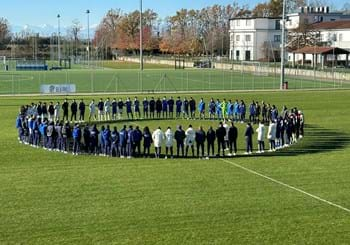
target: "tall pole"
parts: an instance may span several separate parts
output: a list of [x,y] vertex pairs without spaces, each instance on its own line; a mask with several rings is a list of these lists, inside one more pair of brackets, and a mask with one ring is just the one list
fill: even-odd
[[90,27],[90,22],[89,18],[90,10],[86,10],[87,18],[87,23],[88,39],[87,54],[88,58],[87,56],[88,60],[88,67],[90,67],[90,29],[89,31]]
[[285,27],[286,21],[285,17],[286,7],[286,0],[283,0],[283,4],[282,21],[282,30],[281,47],[281,69],[280,86],[281,91],[283,88],[285,77]]
[[142,21],[143,7],[142,0],[140,0],[140,69],[142,72],[143,68],[143,25]]
[[58,23],[58,59],[59,63],[61,59],[61,54],[60,39],[60,16],[61,18],[60,14],[57,15]]

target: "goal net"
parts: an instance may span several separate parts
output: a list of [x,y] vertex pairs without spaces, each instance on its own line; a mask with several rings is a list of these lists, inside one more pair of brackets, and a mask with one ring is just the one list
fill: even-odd
[[248,61],[242,61],[241,64],[241,74],[248,73],[258,76],[268,76],[268,69],[262,66],[260,62]]

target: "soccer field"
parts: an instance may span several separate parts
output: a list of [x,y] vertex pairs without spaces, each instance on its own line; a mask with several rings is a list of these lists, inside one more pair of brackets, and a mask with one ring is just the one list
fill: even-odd
[[[235,244],[348,244],[350,240],[350,133],[348,114],[350,90],[331,91],[245,92],[206,93],[194,95],[197,101],[203,96],[207,102],[210,97],[218,98],[266,101],[280,106],[297,107],[303,110],[306,120],[305,138],[297,145],[278,153],[245,157],[203,160],[193,159],[160,160],[150,159],[112,159],[100,157],[67,155],[32,148],[18,143],[15,121],[19,105],[40,100],[61,100],[65,97],[0,97],[1,128],[0,161],[0,244]],[[173,127],[180,123],[186,127],[190,122],[195,126],[218,126],[210,121],[135,121],[134,124],[147,125],[153,129],[159,125],[163,128],[169,125]],[[239,125],[239,153],[243,152],[243,125]],[[34,92],[37,87],[28,85],[28,91]],[[89,101],[93,96],[86,96],[84,100]],[[129,72],[127,76],[138,76]],[[179,94],[183,97],[192,94]],[[173,75],[179,74],[173,70]]]
[[[20,71],[0,72],[0,94],[27,94],[40,93],[40,86],[44,84],[75,84],[78,93],[92,93],[141,92],[149,93],[162,91],[171,92],[201,91],[254,90],[264,90],[279,89],[280,83],[280,74],[245,73],[227,70],[207,69],[189,69],[183,70],[161,69],[147,69],[142,72],[134,69],[96,69],[92,70],[84,69],[75,69],[71,70],[51,71]],[[289,89],[313,89],[336,88],[350,88],[350,83],[346,81],[333,81],[321,80],[310,78],[287,77],[286,78],[289,84]]]

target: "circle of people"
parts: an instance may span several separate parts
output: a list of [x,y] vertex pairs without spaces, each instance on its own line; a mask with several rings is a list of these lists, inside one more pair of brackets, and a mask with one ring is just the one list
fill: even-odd
[[[85,121],[85,110],[86,106],[82,98],[78,104],[74,98],[70,106],[71,116],[69,122],[69,101],[65,99],[61,107],[60,102],[54,103],[39,102],[21,106],[19,115],[16,120],[16,127],[18,131],[18,139],[20,143],[28,144],[37,148],[41,147],[47,150],[67,153],[71,151],[73,155],[86,154],[125,158],[140,157],[151,157],[150,150],[152,143],[155,149],[154,158],[188,157],[190,152],[194,158],[225,157],[225,151],[229,151],[228,156],[236,156],[237,148],[238,130],[234,123],[247,123],[244,134],[246,145],[246,150],[244,154],[253,154],[253,133],[257,131],[258,153],[265,153],[265,134],[269,143],[269,153],[293,144],[304,136],[304,114],[296,108],[289,110],[284,105],[280,113],[275,105],[252,101],[247,110],[244,100],[218,100],[211,99],[206,110],[206,104],[202,97],[196,108],[196,102],[191,96],[189,100],[178,97],[176,101],[172,97],[155,100],[153,96],[150,100],[143,98],[143,118],[140,109],[140,102],[136,96],[133,103],[129,97],[124,101],[115,99],[111,101],[108,97],[105,101],[101,98],[97,105],[93,99],[88,106],[89,110],[89,122],[95,121],[91,127],[89,124],[79,125]],[[163,132],[160,127],[151,132],[148,126],[141,131],[140,126],[124,125],[119,132],[116,126],[112,128],[108,125],[102,125],[98,130],[96,122],[123,120],[124,106],[126,112],[127,120],[144,119],[201,119],[220,120],[217,128],[210,127],[206,132],[202,126],[195,130],[190,123],[185,131],[180,124],[174,131],[170,126]],[[253,129],[252,124],[258,124],[257,130]],[[165,154],[162,156],[162,148],[165,144]],[[63,118],[59,117],[61,108],[63,112]],[[217,155],[214,151],[215,143],[217,144]],[[249,118],[245,118],[248,109]],[[141,144],[143,140],[143,151],[141,151]],[[176,156],[174,152],[174,145],[176,145]],[[80,118],[77,120],[78,109]],[[268,124],[267,131],[264,124]],[[176,114],[174,118],[174,106]],[[207,147],[205,152],[205,141]],[[195,116],[198,110],[198,117]]]

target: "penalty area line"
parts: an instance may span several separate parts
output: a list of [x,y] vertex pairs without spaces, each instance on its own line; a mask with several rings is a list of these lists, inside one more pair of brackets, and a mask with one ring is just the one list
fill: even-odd
[[298,188],[285,183],[275,179],[248,168],[228,160],[224,159],[220,159],[220,160],[229,164],[235,167],[255,175],[263,178],[280,185],[295,191],[303,194],[319,201],[347,212],[350,213],[350,209],[347,208],[340,205],[327,200]]

